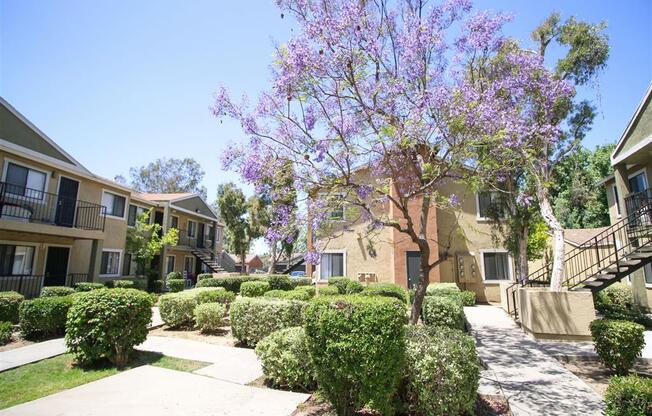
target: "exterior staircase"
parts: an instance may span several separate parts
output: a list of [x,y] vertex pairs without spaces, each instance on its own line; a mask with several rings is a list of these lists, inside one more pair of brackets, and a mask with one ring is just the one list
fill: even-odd
[[[626,198],[627,216],[584,243],[565,254],[563,280],[562,285],[568,290],[589,290],[594,293],[599,292],[652,262],[652,192],[646,191],[630,195]],[[518,320],[518,309],[516,297],[517,291],[520,287],[536,287],[549,286],[552,264],[548,262],[545,266],[531,273],[525,281],[514,283],[505,289],[508,311],[514,318]]]
[[224,270],[220,265],[215,254],[211,250],[204,248],[194,248],[190,251],[197,259],[215,273],[225,272]]

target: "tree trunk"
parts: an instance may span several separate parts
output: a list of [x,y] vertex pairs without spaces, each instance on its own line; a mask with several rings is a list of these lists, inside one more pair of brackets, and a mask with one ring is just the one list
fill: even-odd
[[427,238],[427,228],[430,205],[430,197],[425,194],[422,198],[421,211],[418,237],[416,241],[420,250],[420,273],[419,282],[416,289],[410,317],[410,324],[414,325],[418,323],[420,315],[422,303],[429,283],[429,273],[432,268],[430,265],[430,249]]
[[527,255],[528,237],[528,226],[526,221],[523,225],[522,223],[520,229],[518,233],[517,250],[517,282],[523,283],[526,281],[529,274],[528,260]]
[[276,241],[272,241],[271,247],[270,264],[268,270],[268,274],[275,274],[276,253],[277,249],[277,243]]
[[244,249],[241,253],[241,274],[243,275],[247,275],[248,273],[248,272],[246,268],[246,255],[244,251]]
[[550,289],[552,291],[558,292],[562,290],[562,284],[565,277],[564,274],[565,249],[564,244],[564,231],[560,223],[555,216],[552,208],[547,190],[541,189],[538,193],[539,204],[541,213],[544,220],[553,233],[553,263],[551,276]]
[[[422,260],[420,271],[419,281],[416,288],[415,292],[414,301],[412,305],[411,314],[409,323],[412,325],[416,325],[420,317],[423,300],[425,296],[426,290],[429,283],[429,273],[431,269],[428,265],[424,266]],[[426,263],[430,260],[426,259]]]

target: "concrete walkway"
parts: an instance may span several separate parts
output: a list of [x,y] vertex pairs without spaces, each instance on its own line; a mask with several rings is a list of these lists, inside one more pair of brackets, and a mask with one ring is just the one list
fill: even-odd
[[0,371],[4,371],[13,368],[62,354],[66,351],[64,340],[63,338],[58,338],[6,351],[0,352]]
[[207,416],[211,415],[224,416],[248,415],[263,416],[288,416],[310,396],[304,394],[252,387],[184,372],[149,366],[142,366],[125,372],[0,411],[1,416],[116,416],[141,416],[145,415],[168,416]]
[[482,372],[480,392],[484,394],[504,394],[507,398],[514,416],[533,415],[602,415],[603,401],[600,396],[545,351],[543,344],[529,338],[522,331],[501,308],[494,306],[476,306],[465,308],[466,317],[476,341],[479,357],[488,368]]

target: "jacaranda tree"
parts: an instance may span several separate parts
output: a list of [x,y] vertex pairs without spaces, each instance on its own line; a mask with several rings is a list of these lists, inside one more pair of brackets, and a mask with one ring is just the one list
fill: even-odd
[[[367,223],[369,234],[388,226],[407,236],[420,250],[420,275],[410,321],[416,324],[431,270],[449,257],[450,238],[427,234],[431,209],[456,209],[458,197],[439,193],[441,185],[466,178],[476,170],[477,146],[487,143],[510,147],[526,144],[532,147],[554,142],[560,136],[554,109],[573,93],[572,86],[546,69],[541,58],[512,47],[500,32],[507,16],[473,11],[469,0],[452,0],[441,4],[419,1],[278,0],[283,15],[291,15],[300,25],[296,35],[278,48],[272,66],[270,89],[262,93],[255,105],[231,97],[223,86],[215,95],[214,115],[238,119],[248,139],[244,145],[232,147],[224,156],[223,164],[239,171],[243,179],[261,188],[286,163],[292,163],[295,179],[293,184],[306,198],[309,225],[315,233],[324,227],[335,207],[344,206],[347,211],[346,220]],[[481,83],[472,69],[478,61],[495,61],[495,73],[482,75]],[[305,256],[308,262],[317,263],[319,247]],[[517,64],[520,71],[507,70]]]

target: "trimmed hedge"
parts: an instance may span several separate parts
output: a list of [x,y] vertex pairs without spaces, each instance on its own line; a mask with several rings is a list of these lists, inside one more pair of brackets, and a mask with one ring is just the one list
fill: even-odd
[[307,345],[305,331],[302,327],[292,327],[276,331],[266,337],[257,344],[255,351],[262,364],[263,372],[268,380],[275,386],[292,390],[311,391],[316,387],[315,369],[310,358]]
[[305,301],[309,301],[312,297],[309,291],[305,290],[296,289],[288,291],[278,290],[272,290],[264,293],[264,297],[268,298],[285,299],[289,299]]
[[403,368],[405,347],[404,340],[406,318],[405,305],[396,299],[370,296],[350,295],[346,296],[315,298],[306,309],[305,328],[309,353],[315,366],[318,384],[325,396],[334,406],[338,415],[349,415],[362,408],[366,407],[381,414],[392,414],[394,399]]
[[155,293],[160,293],[162,292],[164,287],[165,287],[165,282],[166,281],[157,279],[152,281],[152,288]]
[[614,320],[625,320],[635,322],[645,326],[647,328],[652,328],[652,319],[647,316],[648,310],[634,303],[633,293],[631,287],[624,283],[617,283],[596,294],[595,301],[596,310],[604,316],[604,318]]
[[168,279],[167,282],[167,286],[169,290],[169,291],[174,293],[183,291],[185,286],[185,280],[183,279]]
[[601,361],[608,367],[614,370],[617,374],[624,375],[633,367],[637,357],[639,357],[645,344],[644,335],[645,328],[641,325],[633,322],[602,319],[591,322],[590,328],[594,342],[594,346]]
[[398,285],[393,283],[371,283],[360,292],[361,295],[370,296],[377,296],[392,297],[398,299],[404,303],[408,303],[408,295],[406,291]]
[[254,346],[264,338],[273,332],[285,328],[303,325],[304,310],[307,304],[306,302],[291,300],[285,300],[266,298],[240,298],[231,304],[230,316],[230,320],[233,336],[243,343],[250,346]]
[[7,291],[3,292],[0,292],[0,321],[7,321],[13,323],[18,323],[19,319],[19,306],[25,299],[23,295],[17,292],[13,291]]
[[251,281],[247,282],[243,282],[241,285],[240,292],[241,296],[246,297],[259,297],[264,295],[264,293],[270,290],[270,284],[265,281]]
[[202,280],[213,278],[213,277],[212,273],[202,273],[197,275],[197,282],[201,281]]
[[63,296],[61,297],[44,297],[23,301],[19,308],[19,318],[21,333],[27,338],[34,338],[64,334],[66,322],[66,317],[73,300],[72,296]]
[[333,286],[337,288],[339,294],[347,294],[346,290],[348,282],[352,280],[347,277],[343,276],[336,276],[332,277],[328,277],[328,284],[329,286]]
[[223,326],[224,326],[224,318],[226,314],[226,305],[219,303],[204,303],[196,306],[194,310],[194,316],[197,327],[203,332],[211,332],[216,330]]
[[605,412],[607,416],[645,416],[652,414],[652,379],[635,376],[620,377],[616,376],[611,379],[605,393]]
[[347,282],[346,289],[346,293],[349,294],[354,294],[362,292],[364,290],[364,286],[359,281],[355,280],[349,280],[351,281]]
[[423,301],[422,310],[422,319],[425,325],[443,327],[462,330],[464,329],[464,312],[463,307],[460,301],[446,296],[426,296]]
[[402,401],[409,414],[426,415],[451,415],[472,414],[475,405],[480,375],[480,366],[473,338],[458,330],[420,325],[407,327],[406,344],[406,361],[401,396]]
[[472,291],[465,290],[460,293],[460,298],[463,306],[474,306],[476,303],[476,293]]
[[13,331],[13,325],[11,322],[5,321],[0,321],[0,346],[8,344],[11,340]]
[[166,279],[183,279],[183,274],[180,272],[171,272],[167,274]]
[[196,297],[185,295],[183,292],[162,295],[159,299],[159,311],[162,319],[168,326],[172,327],[191,326],[194,322],[194,310],[198,303]]
[[75,285],[75,291],[80,292],[86,292],[94,290],[103,289],[107,287],[104,284],[96,282],[80,282]]
[[298,286],[293,290],[296,291],[304,291],[308,293],[310,297],[310,298],[314,297],[316,293],[316,289],[315,286]]
[[310,278],[306,277],[300,277],[296,278],[291,278],[294,287],[309,286],[313,285],[312,284],[312,280]]
[[225,289],[234,293],[239,293],[242,283],[252,281],[261,281],[261,278],[256,276],[230,276],[226,277],[222,277],[216,278],[204,279],[200,281],[196,284],[196,287],[224,287]]
[[64,286],[44,286],[41,290],[40,297],[66,296],[73,294],[75,291],[73,288]]
[[456,294],[460,293],[460,290],[456,283],[432,283],[427,286],[426,291],[426,296],[436,296],[445,295]]
[[210,303],[219,303],[227,305],[234,301],[236,296],[234,293],[227,291],[221,287],[205,287],[203,288],[196,288],[183,292],[185,296],[186,295],[196,296],[197,304]]
[[293,283],[291,278],[287,275],[270,275],[265,279],[269,284],[270,290],[281,290],[288,291],[294,289],[295,285]]
[[134,288],[135,284],[133,280],[119,279],[112,281],[112,287],[115,288]]
[[116,288],[112,290],[101,290],[93,291],[83,296],[76,298],[68,314],[65,339],[68,350],[73,354],[78,362],[87,363],[106,358],[115,365],[120,366],[127,364],[135,346],[145,341],[152,315],[152,303],[151,298],[146,292],[135,289]]

